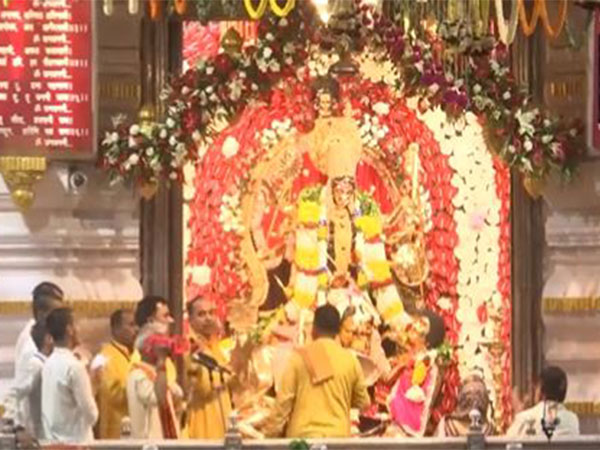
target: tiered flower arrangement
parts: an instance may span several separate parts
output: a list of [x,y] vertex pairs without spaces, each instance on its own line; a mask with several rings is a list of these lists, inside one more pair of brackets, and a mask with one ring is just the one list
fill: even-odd
[[[150,127],[131,127],[121,124],[107,134],[102,146],[101,164],[115,180],[123,179],[136,181],[141,184],[153,183],[162,178],[181,182],[183,164],[197,159],[198,147],[215,136],[216,124],[229,121],[238,115],[249,102],[263,98],[280,79],[297,75],[307,63],[310,46],[322,41],[323,31],[314,25],[316,18],[310,2],[300,2],[286,18],[265,15],[260,22],[258,45],[242,49],[236,54],[223,53],[201,63],[181,76],[174,78],[165,91],[166,115],[163,122]],[[511,167],[515,167],[527,177],[542,179],[554,171],[569,180],[583,150],[580,127],[559,120],[534,107],[510,74],[506,53],[500,44],[484,54],[474,52],[463,54],[466,70],[460,78],[445,69],[442,59],[445,44],[440,38],[432,35],[417,36],[415,32],[405,33],[400,26],[374,13],[370,7],[356,0],[358,13],[356,23],[357,46],[386,51],[388,59],[395,63],[402,75],[398,83],[407,97],[417,95],[422,98],[421,108],[440,106],[451,119],[458,120],[467,111],[473,111],[483,123],[487,138],[495,152]]]

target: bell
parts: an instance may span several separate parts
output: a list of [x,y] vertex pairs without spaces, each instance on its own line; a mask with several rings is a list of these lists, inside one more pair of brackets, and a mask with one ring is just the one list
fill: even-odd
[[230,56],[234,56],[240,54],[243,43],[243,39],[237,31],[232,27],[227,30],[221,41],[221,46],[225,52]]

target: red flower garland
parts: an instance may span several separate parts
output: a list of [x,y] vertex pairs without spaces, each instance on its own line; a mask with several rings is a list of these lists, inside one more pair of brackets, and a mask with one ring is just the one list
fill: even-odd
[[510,170],[500,159],[494,158],[496,189],[497,195],[501,202],[500,217],[500,234],[498,244],[500,248],[498,266],[498,291],[502,297],[502,315],[499,340],[506,346],[500,362],[495,362],[501,364],[503,376],[502,383],[502,389],[499,400],[504,408],[504,423],[499,424],[503,431],[509,426],[512,415],[512,350],[511,343],[512,321],[511,280],[511,250],[510,211],[511,199]]

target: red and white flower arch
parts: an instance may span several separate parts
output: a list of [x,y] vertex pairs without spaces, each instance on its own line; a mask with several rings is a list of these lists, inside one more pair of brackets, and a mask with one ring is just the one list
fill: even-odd
[[[499,361],[488,350],[499,339],[510,346],[510,299],[509,170],[487,150],[479,123],[473,115],[466,115],[463,129],[458,130],[447,122],[445,114],[437,108],[420,114],[414,101],[408,102],[384,84],[361,80],[346,85],[341,94],[349,99],[365,144],[379,148],[381,159],[394,176],[403,170],[398,162],[410,144],[418,143],[420,164],[419,179],[422,206],[426,216],[425,237],[430,274],[425,284],[426,304],[443,316],[447,329],[447,339],[456,349],[453,363],[447,371],[442,389],[442,402],[434,412],[437,417],[453,409],[461,375],[474,370],[481,372],[492,389],[492,398],[503,405],[502,411],[509,411],[510,383],[499,385],[494,377],[494,367],[501,366],[505,380],[510,380],[510,347]],[[291,81],[274,90],[269,101],[248,106],[236,122],[221,132],[198,162],[193,180],[194,194],[189,206],[188,230],[190,243],[186,256],[187,298],[201,294],[215,300],[222,314],[227,315],[227,305],[232,301],[250,297],[251,290],[240,248],[242,230],[250,224],[240,223],[240,200],[251,168],[273,148],[273,144],[283,137],[309,130],[316,115],[307,85]]]

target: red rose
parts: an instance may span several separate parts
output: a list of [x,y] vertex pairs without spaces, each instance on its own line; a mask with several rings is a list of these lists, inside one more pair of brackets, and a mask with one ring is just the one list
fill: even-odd
[[188,109],[183,112],[182,117],[182,122],[183,128],[186,133],[191,134],[200,127],[202,119],[201,113],[196,109]]
[[226,53],[218,54],[215,59],[214,63],[216,71],[221,75],[228,75],[233,68],[233,62],[230,56]]
[[477,309],[477,316],[481,324],[485,324],[488,320],[488,316],[487,303],[482,303]]

